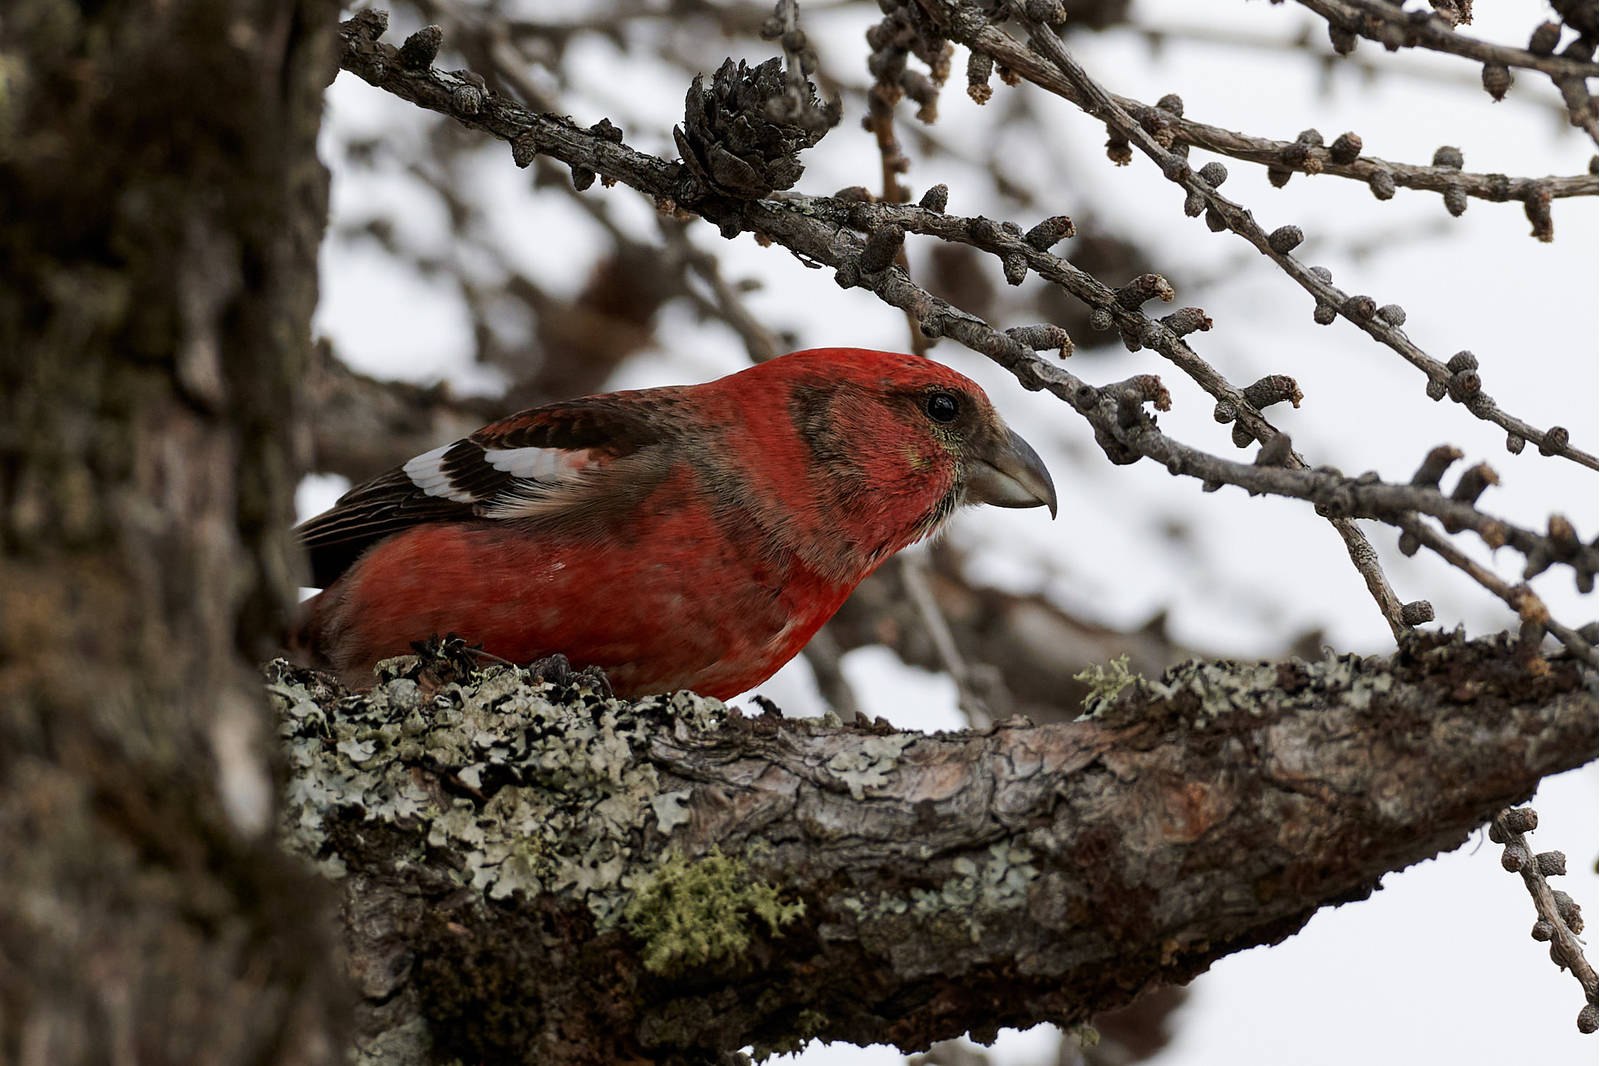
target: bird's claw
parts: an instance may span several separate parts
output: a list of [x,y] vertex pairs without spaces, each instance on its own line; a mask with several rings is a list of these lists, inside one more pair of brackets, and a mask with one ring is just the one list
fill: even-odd
[[453,632],[442,636],[435,634],[426,640],[412,642],[412,647],[418,658],[422,673],[439,688],[453,682],[464,682],[479,666],[483,653],[480,645],[473,645]]
[[528,664],[527,668],[535,680],[545,682],[559,688],[567,688],[586,682],[596,693],[604,698],[612,698],[614,694],[608,678],[600,667],[591,665],[576,670],[564,654],[556,653]]

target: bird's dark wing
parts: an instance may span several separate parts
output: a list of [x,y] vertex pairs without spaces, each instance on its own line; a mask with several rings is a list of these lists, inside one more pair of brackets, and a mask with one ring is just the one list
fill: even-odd
[[421,523],[556,516],[574,508],[592,506],[595,474],[619,459],[634,455],[674,434],[674,412],[681,388],[664,388],[598,396],[529,409],[489,425],[464,438],[417,456],[399,467],[348,491],[327,511],[300,524],[294,531],[310,555],[314,585],[326,588],[368,548],[388,536]]

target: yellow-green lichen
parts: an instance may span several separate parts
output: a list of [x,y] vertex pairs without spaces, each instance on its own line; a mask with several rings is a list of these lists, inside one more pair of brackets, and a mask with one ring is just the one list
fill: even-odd
[[1092,665],[1074,675],[1075,680],[1088,686],[1088,692],[1081,698],[1085,716],[1092,716],[1115,699],[1128,686],[1135,683],[1139,678],[1129,670],[1129,657],[1125,654],[1112,659],[1106,666]]
[[655,973],[665,974],[737,956],[745,950],[758,923],[772,936],[805,912],[803,902],[784,903],[775,887],[751,876],[747,863],[713,850],[694,860],[672,852],[635,888],[622,913],[623,925],[643,943],[642,959],[646,968]]

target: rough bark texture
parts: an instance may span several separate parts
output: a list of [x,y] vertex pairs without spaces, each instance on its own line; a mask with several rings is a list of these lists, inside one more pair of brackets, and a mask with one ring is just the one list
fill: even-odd
[[0,1031],[0,1062],[303,1063],[333,1058],[342,1003],[331,961],[333,898],[275,846],[270,722],[251,667],[271,644],[294,585],[287,529],[296,464],[290,448],[297,384],[306,367],[327,178],[314,153],[322,90],[332,76],[336,5],[321,0],[86,4],[49,0],[14,0],[0,17],[0,483]]
[[1158,984],[1186,980],[1226,953],[1290,936],[1321,906],[1366,897],[1382,875],[1458,845],[1498,809],[1531,793],[1540,778],[1595,758],[1595,674],[1565,659],[1531,675],[1509,642],[1414,638],[1393,658],[1184,663],[1156,681],[1107,676],[1084,721],[1038,726],[1015,720],[981,732],[928,735],[739,713],[686,694],[626,704],[601,698],[583,680],[547,687],[508,667],[452,680],[439,663],[394,659],[371,694],[348,697],[321,677],[277,665],[272,675],[293,770],[286,834],[345,887],[347,950],[364,999],[359,1025],[367,1062],[426,1062],[430,1055],[497,1062],[703,1061],[744,1045],[783,1049],[811,1036],[921,1048],[944,1036],[1049,1021],[1070,1026]]

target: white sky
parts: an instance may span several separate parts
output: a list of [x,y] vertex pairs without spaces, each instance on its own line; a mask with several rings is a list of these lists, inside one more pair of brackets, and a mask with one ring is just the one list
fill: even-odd
[[[1159,1066],[1594,1062],[1596,1041],[1575,1031],[1582,992],[1527,935],[1535,914],[1518,878],[1499,869],[1498,848],[1485,842],[1387,877],[1373,899],[1322,913],[1286,944],[1231,956],[1198,981]],[[981,380],[1009,421],[1050,461],[1063,505],[1056,524],[1035,510],[964,513],[952,534],[973,551],[976,576],[1007,588],[1043,590],[1076,613],[1133,627],[1165,607],[1176,638],[1228,655],[1264,655],[1315,625],[1339,651],[1381,652],[1388,633],[1332,531],[1302,503],[1250,499],[1234,488],[1210,495],[1150,464],[1111,468],[1077,415],[946,341],[933,354]],[[1301,409],[1269,411],[1310,461],[1405,480],[1428,448],[1447,441],[1494,465],[1504,481],[1481,501],[1486,508],[1535,528],[1560,509],[1590,538],[1600,517],[1595,475],[1564,461],[1506,453],[1503,433],[1448,403],[1427,403],[1420,374],[1346,323],[1315,327],[1309,298],[1240,240],[1180,215],[1181,194],[1140,157],[1126,169],[1105,160],[1103,128],[1061,101],[1044,99],[1059,136],[1050,147],[998,132],[1013,167],[1042,190],[1061,172],[1084,201],[1050,207],[1144,244],[1173,279],[1201,279],[1175,302],[1204,306],[1217,325],[1190,342],[1237,385],[1274,371],[1294,375],[1307,397]],[[1405,191],[1381,204],[1358,182],[1298,176],[1283,190],[1270,189],[1260,168],[1230,161],[1227,192],[1269,229],[1292,221],[1308,233],[1303,258],[1332,268],[1336,285],[1406,307],[1410,337],[1440,359],[1464,347],[1478,354],[1486,390],[1506,409],[1538,425],[1561,424],[1590,452],[1597,440],[1597,213],[1594,199],[1556,201],[1554,245],[1532,241],[1520,205],[1473,201],[1462,219],[1449,219],[1438,196]],[[1359,54],[1403,73],[1369,82],[1336,69],[1331,78],[1294,52],[1173,41],[1156,54],[1135,34],[1119,32],[1073,42],[1088,70],[1114,91],[1148,101],[1175,90],[1197,120],[1286,140],[1313,125],[1329,140],[1348,128],[1362,134],[1367,154],[1425,164],[1440,143],[1461,146],[1469,170],[1532,174],[1583,172],[1594,146],[1552,117],[1550,85],[1523,72],[1506,103],[1490,105],[1469,62],[1361,45]],[[451,294],[357,243],[328,242],[316,325],[354,366],[375,373],[493,392],[497,375],[473,364],[465,311]],[[728,276],[763,279],[749,306],[771,327],[796,330],[804,345],[904,346],[902,315],[745,236],[730,243],[699,226],[694,239],[722,255]],[[474,179],[513,260],[556,292],[576,290],[594,253],[593,223],[560,195],[535,197],[503,145],[491,144]],[[624,111],[630,144],[668,154],[684,91],[680,74],[592,43],[578,59],[596,72],[588,95],[563,101],[581,122]],[[1593,763],[1542,788],[1536,848],[1566,850],[1573,873],[1559,882],[1597,922],[1597,774]],[[959,724],[949,680],[906,668],[881,648],[849,655],[845,668],[869,708],[909,727],[944,728]],[[1491,633],[1508,623],[1500,603],[1439,563],[1399,556],[1392,531],[1372,534],[1401,599],[1431,599],[1440,624]],[[737,338],[676,313],[661,320],[662,351],[628,363],[614,387],[709,379],[745,365]],[[1159,372],[1175,396],[1166,431],[1224,456],[1234,453],[1205,396],[1151,352],[1081,355],[1073,371],[1094,382]],[[334,219],[390,218],[418,246],[442,247],[449,231],[442,211],[400,179],[353,181],[335,166]],[[1299,6],[1138,0],[1139,22],[1289,40],[1314,21]],[[424,152],[420,115],[344,74],[331,89],[326,155],[337,165],[336,134],[379,133],[402,154]],[[803,192],[876,183],[876,151],[851,114],[807,159]],[[979,156],[994,142],[993,112],[1007,88],[984,111],[965,98],[960,50],[935,132]],[[826,63],[853,72],[863,61],[861,17],[809,16],[801,14]],[[1473,35],[1519,45],[1548,8],[1531,0],[1478,3]],[[961,163],[932,164],[913,153],[912,188],[949,182],[954,212],[999,211],[974,198],[975,172]],[[1579,597],[1561,571],[1534,582],[1558,615],[1576,626],[1596,616],[1595,597]],[[819,706],[808,671],[799,660],[761,688],[794,714]],[[1003,1035],[993,1062],[1044,1066],[1055,1040],[1042,1031]],[[641,237],[654,231],[649,205],[625,189],[591,191]],[[789,1063],[894,1063],[892,1050],[813,1046]],[[301,491],[303,511],[318,511],[340,490],[336,479],[312,479]],[[1161,534],[1169,518],[1193,529],[1185,548]],[[1349,251],[1380,239],[1395,244],[1372,256]],[[1510,576],[1515,562],[1473,551]]]

